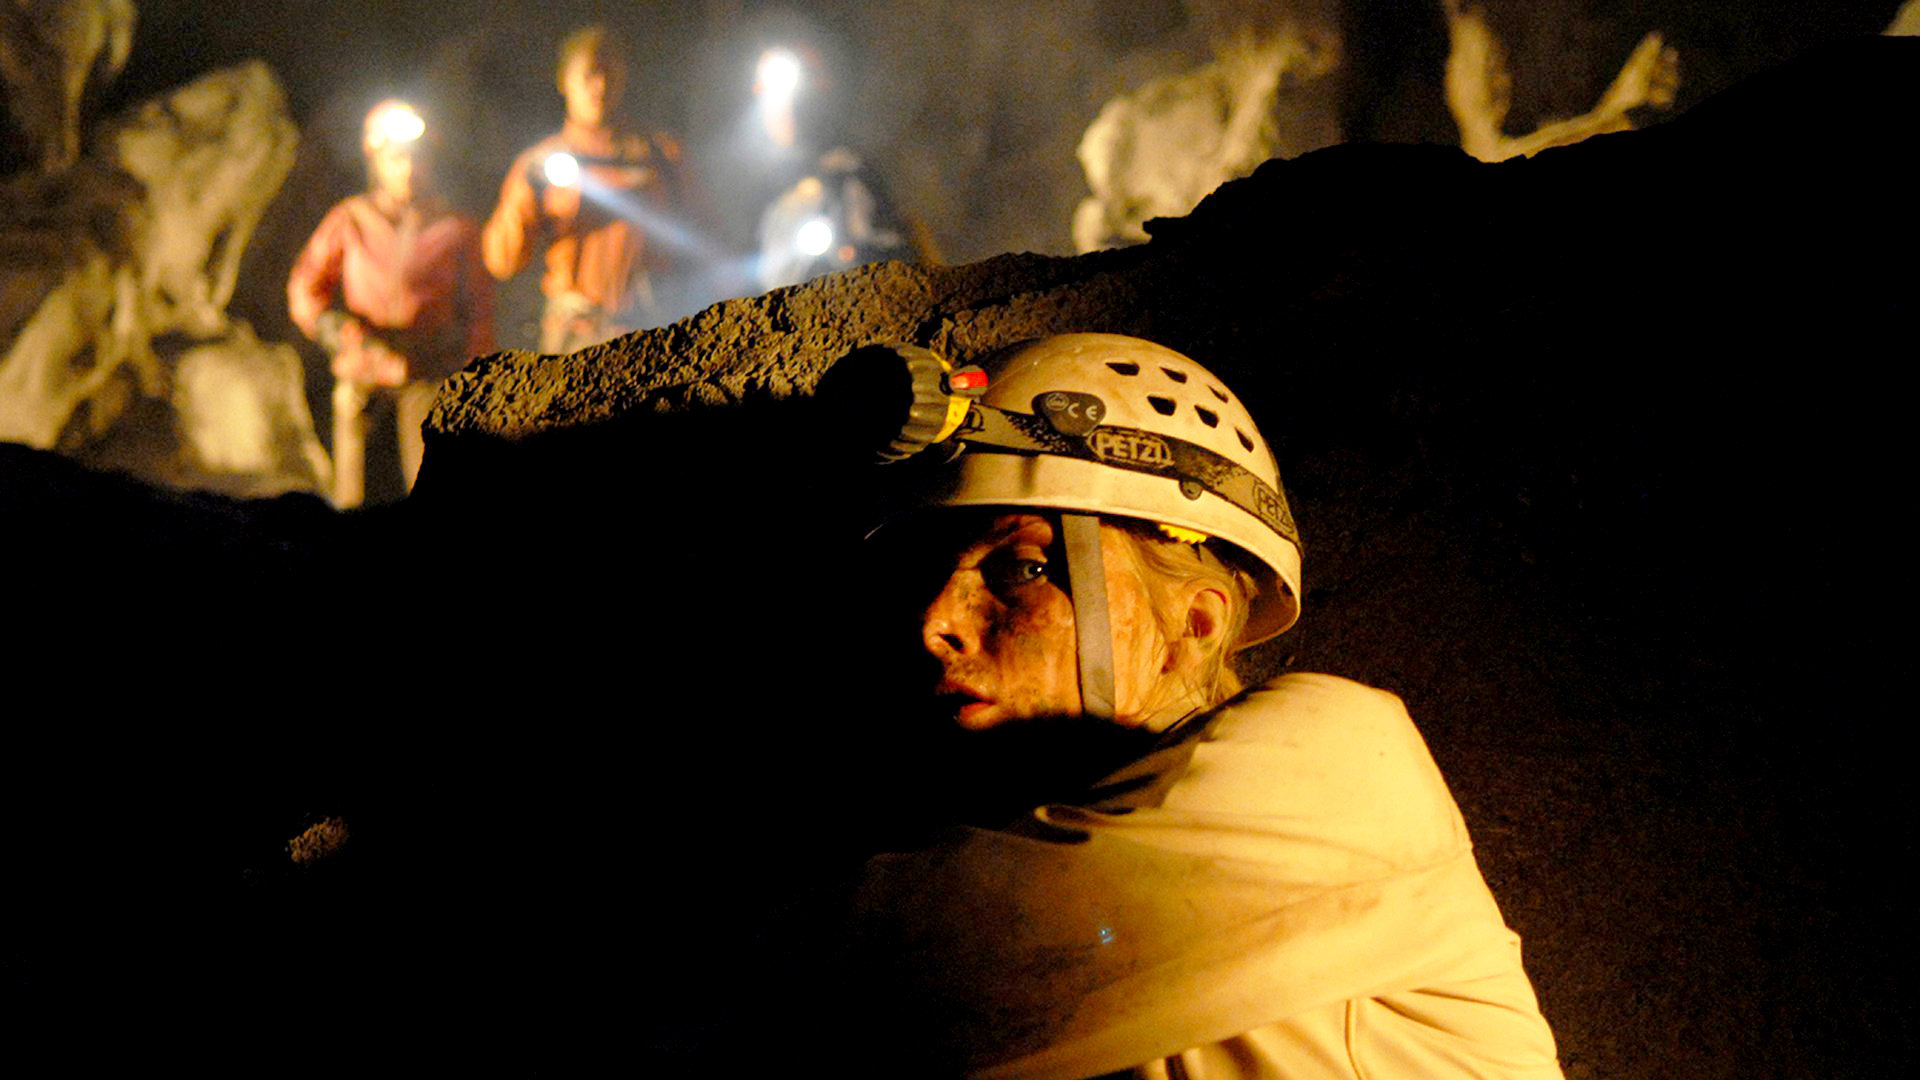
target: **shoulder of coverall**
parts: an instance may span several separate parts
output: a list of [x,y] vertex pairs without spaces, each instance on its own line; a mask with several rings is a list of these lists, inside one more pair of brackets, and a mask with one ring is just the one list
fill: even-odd
[[[1330,718],[1339,729],[1333,737],[1365,741],[1368,734],[1399,735],[1410,723],[1404,706],[1396,696],[1338,676],[1292,673],[1246,688],[1228,700],[1167,730],[1136,760],[1104,778],[1088,792],[1088,806],[1103,810],[1161,805],[1171,785],[1188,770],[1196,745],[1225,738],[1237,742],[1290,741],[1298,738],[1301,718]],[[1222,733],[1222,720],[1230,715],[1234,718]]]
[[1267,811],[1295,818],[1302,814],[1365,825],[1392,819],[1393,855],[1408,863],[1421,861],[1437,849],[1455,850],[1468,844],[1464,823],[1424,740],[1399,696],[1333,675],[1290,672],[1233,699],[1210,718],[1180,784],[1171,788],[1162,805],[1175,810],[1260,815]]

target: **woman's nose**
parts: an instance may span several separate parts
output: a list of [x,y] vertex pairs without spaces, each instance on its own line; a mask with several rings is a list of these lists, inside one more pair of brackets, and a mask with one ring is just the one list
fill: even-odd
[[929,652],[942,659],[960,656],[977,651],[980,644],[979,621],[973,610],[971,591],[963,580],[963,574],[954,574],[923,614],[923,643]]

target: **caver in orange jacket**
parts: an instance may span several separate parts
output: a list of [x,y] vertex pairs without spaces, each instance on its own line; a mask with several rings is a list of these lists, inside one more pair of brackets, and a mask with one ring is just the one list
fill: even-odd
[[[549,301],[573,295],[608,315],[620,312],[645,288],[645,272],[664,269],[665,254],[649,243],[642,220],[649,214],[666,214],[677,196],[680,147],[671,137],[616,133],[608,129],[592,130],[570,122],[560,132],[534,145],[517,158],[504,181],[497,207],[485,227],[483,245],[487,270],[503,281],[522,270],[531,257],[533,243],[544,230],[549,243],[541,288]],[[574,155],[581,165],[581,182],[564,186],[547,182],[543,171],[548,156],[561,151]],[[582,198],[583,186],[594,189],[596,197]]]

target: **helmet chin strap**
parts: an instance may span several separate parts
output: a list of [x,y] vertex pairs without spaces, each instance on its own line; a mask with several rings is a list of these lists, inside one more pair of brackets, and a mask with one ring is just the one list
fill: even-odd
[[1113,652],[1099,516],[1061,511],[1060,515],[1076,629],[1079,685],[1084,715],[1109,720],[1115,719]]

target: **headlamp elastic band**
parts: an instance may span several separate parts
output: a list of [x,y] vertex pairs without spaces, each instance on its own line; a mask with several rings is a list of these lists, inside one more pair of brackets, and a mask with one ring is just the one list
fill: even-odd
[[1298,529],[1282,495],[1249,470],[1208,448],[1167,435],[1118,425],[1096,425],[1080,437],[1061,434],[1040,416],[1007,411],[975,402],[953,438],[971,450],[1028,455],[1047,454],[1081,459],[1120,469],[1165,477],[1178,483],[1188,498],[1198,498],[1202,491],[1210,492],[1248,513],[1295,546],[1300,544]]

